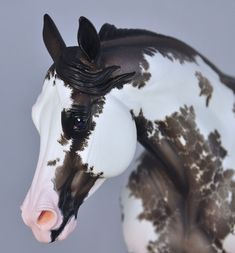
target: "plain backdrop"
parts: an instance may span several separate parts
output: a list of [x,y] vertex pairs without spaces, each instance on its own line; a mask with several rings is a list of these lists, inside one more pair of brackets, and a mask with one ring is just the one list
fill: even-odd
[[119,204],[119,193],[128,172],[119,177],[108,181],[80,209],[77,228],[69,238],[62,242],[45,245],[37,242],[30,231],[22,222],[19,208],[31,183],[37,161],[39,148],[39,137],[31,121],[31,107],[40,92],[46,71],[52,62],[43,44],[42,37],[42,19],[44,13],[49,13],[56,23],[67,45],[76,45],[76,38],[78,26],[78,18],[83,15],[90,19],[98,30],[105,21],[114,24],[118,27],[133,28],[143,28],[176,37],[188,43],[205,55],[220,68],[227,73],[235,76],[235,0],[154,0],[136,1],[121,0],[117,1],[107,0],[103,1],[79,0],[74,1],[44,0],[37,1],[29,0],[0,0],[0,114],[1,118],[0,125],[0,243],[0,253],[7,253],[23,252],[28,253],[56,252],[83,253],[123,253],[127,252],[123,241],[121,227],[121,218]]

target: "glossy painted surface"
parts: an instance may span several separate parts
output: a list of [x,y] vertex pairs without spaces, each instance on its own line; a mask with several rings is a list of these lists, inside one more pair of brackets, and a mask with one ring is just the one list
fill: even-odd
[[[61,224],[63,219],[62,214],[58,206],[58,195],[54,188],[54,182],[57,168],[62,166],[65,159],[65,154],[71,150],[71,140],[61,146],[60,139],[63,132],[61,124],[61,113],[63,109],[70,109],[72,102],[71,97],[71,90],[65,87],[63,82],[57,79],[56,85],[53,85],[54,82],[53,77],[49,80],[45,80],[42,92],[39,96],[32,110],[32,115],[34,123],[39,132],[41,141],[39,158],[37,167],[33,181],[28,193],[21,208],[24,222],[31,227],[35,236],[39,241],[46,242],[51,242],[51,230],[58,228]],[[136,131],[134,122],[127,108],[116,99],[108,94],[102,115],[95,120],[96,124],[96,129],[91,135],[88,141],[87,147],[78,152],[83,164],[87,164],[88,170],[92,168],[92,172],[95,174],[102,172],[103,177],[99,179],[90,191],[89,196],[103,183],[105,178],[109,178],[117,175],[123,172],[129,165],[134,155],[136,144]],[[68,234],[72,232],[77,222],[72,218],[67,226],[59,237],[59,240],[64,239]],[[40,217],[44,211],[50,211],[54,213],[46,224],[41,224]],[[54,165],[49,164],[50,161],[55,161]],[[110,138],[114,130],[115,134]]]
[[[137,118],[141,110],[142,116],[154,124],[155,121],[162,121],[176,112],[178,112],[180,107],[189,106],[193,106],[196,117],[196,126],[202,136],[208,136],[216,129],[220,135],[222,147],[226,150],[227,154],[222,162],[223,170],[232,169],[234,172],[235,157],[233,151],[235,147],[235,139],[232,133],[235,123],[235,117],[232,109],[235,99],[234,92],[230,89],[220,82],[218,75],[209,67],[205,63],[199,56],[196,63],[188,63],[180,64],[180,62],[174,61],[173,62],[157,53],[154,57],[145,56],[149,64],[149,71],[152,75],[150,80],[141,90],[130,86],[125,86],[122,91],[113,90],[113,93],[131,109]],[[122,199],[123,213],[124,218],[123,227],[125,239],[130,252],[160,252],[157,250],[170,250],[168,242],[163,240],[162,236],[167,227],[162,220],[162,228],[157,228],[153,221],[146,219],[140,218],[146,210],[143,210],[144,206],[144,199],[136,198],[135,193],[131,192],[127,183],[127,187],[124,191]],[[212,96],[207,107],[206,97],[200,96],[200,89],[199,82],[195,73],[199,72],[208,79],[213,88]],[[204,239],[195,237],[199,248],[196,248],[192,242],[190,242],[191,248],[184,247],[187,252],[213,252],[220,252],[220,248],[214,245],[210,248],[206,248],[207,243],[202,244]],[[233,252],[234,249],[233,242],[235,238],[233,234],[234,228],[233,221],[231,224],[230,232],[224,238],[224,242],[222,247],[225,252]],[[231,187],[227,196],[229,208],[233,209],[234,188]],[[153,128],[148,133],[148,138],[160,138],[155,141],[157,142],[165,137],[160,135],[157,137],[156,133],[157,129]],[[200,167],[197,173],[193,174],[196,180],[200,180],[207,167]],[[183,135],[177,137],[180,145],[184,146],[187,150],[188,140]],[[218,201],[211,210],[212,213],[216,211],[216,206],[221,209],[222,202]],[[227,215],[222,212],[216,219],[216,222],[222,222],[223,217],[221,215]],[[145,190],[140,181],[138,185],[140,192]],[[213,184],[213,180],[208,182],[208,190],[210,184]],[[210,154],[205,153],[201,155],[209,157]],[[220,98],[226,98],[222,104]],[[180,233],[179,227],[174,233]],[[174,240],[169,235],[167,240]],[[168,159],[170,160],[170,154],[168,150]],[[144,198],[150,198],[149,194]],[[203,184],[202,189],[207,186]],[[198,159],[203,159],[203,157],[198,157]],[[225,187],[230,187],[230,183]],[[150,246],[152,241],[154,246]],[[171,192],[170,186],[168,191]],[[136,168],[139,166],[137,162]],[[145,187],[152,187],[150,185]],[[234,174],[232,180],[234,180]]]
[[[63,74],[63,81],[52,70],[47,76],[44,89],[33,110],[34,122],[41,136],[41,150],[34,180],[22,208],[22,215],[26,224],[31,227],[37,239],[44,242],[64,239],[74,229],[77,210],[85,198],[97,189],[105,179],[119,174],[127,168],[133,157],[137,140],[149,151],[155,155],[156,163],[149,171],[146,161],[139,170],[148,173],[158,173],[159,168],[166,172],[161,172],[153,185],[147,183],[149,178],[145,177],[142,185],[138,183],[138,171],[130,177],[129,188],[124,191],[124,234],[130,252],[156,252],[160,250],[194,252],[203,251],[207,253],[229,249],[233,227],[227,220],[233,219],[233,167],[235,159],[232,153],[235,141],[232,135],[234,123],[234,79],[225,75],[206,59],[191,48],[175,39],[138,30],[124,31],[106,25],[107,35],[101,37],[104,56],[97,60],[99,54],[81,42],[83,50],[90,61],[91,72],[102,62],[106,68],[119,64],[119,77],[123,78],[135,72],[132,80],[126,84],[117,82],[118,89],[112,87],[112,91],[103,97],[102,91],[95,103],[95,112],[90,113],[92,118],[89,131],[76,136],[69,132],[64,120],[74,107],[82,109],[95,101],[85,93],[80,94],[78,87],[84,88],[78,79],[73,85],[66,82],[71,77]],[[149,194],[166,196],[158,199],[171,213],[164,213],[162,223],[151,213],[155,210],[163,215],[160,202],[146,211]],[[52,47],[48,46],[49,51],[56,64],[60,56]],[[176,211],[177,230],[167,226],[171,223]],[[155,186],[165,181],[169,184],[169,189]],[[226,229],[219,233],[220,228],[215,224],[218,219]],[[204,204],[202,208],[195,211],[194,199],[197,204]],[[216,210],[222,205],[223,209],[230,208],[228,212],[224,213]],[[198,212],[202,216],[200,223],[194,220]],[[99,94],[99,90],[89,90],[88,95]],[[221,189],[225,190],[226,200],[222,200]],[[150,193],[141,195],[145,185]],[[90,37],[85,34],[86,39],[98,39],[95,34]],[[189,239],[185,238],[184,233],[189,229]],[[219,104],[221,97],[226,98],[223,104]],[[187,218],[189,222],[186,227],[182,226]],[[215,178],[219,176],[225,177],[217,182]],[[207,217],[212,220],[211,224],[206,224]],[[202,230],[209,234],[209,238],[203,235]],[[178,238],[173,234],[179,232],[180,244]],[[192,146],[191,134],[196,144]],[[218,195],[218,201],[213,199],[213,195]],[[71,213],[71,204],[76,206]],[[190,249],[189,242],[195,243]],[[59,37],[59,45],[64,46]],[[182,204],[187,212],[182,212]],[[89,27],[91,34],[96,32]],[[85,56],[81,53],[81,62]],[[143,237],[141,232],[147,230]],[[223,214],[229,217],[225,220]],[[134,233],[137,229],[139,233]]]

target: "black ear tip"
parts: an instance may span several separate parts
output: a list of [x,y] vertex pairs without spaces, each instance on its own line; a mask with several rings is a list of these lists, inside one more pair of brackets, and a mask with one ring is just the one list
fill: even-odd
[[88,20],[83,16],[82,15],[79,19],[79,23],[84,22],[82,21]]
[[93,25],[90,20],[83,16],[82,15],[79,19],[79,25],[88,24],[92,26],[93,26]]
[[45,14],[44,15],[44,22],[49,21],[47,20],[51,20],[51,18],[47,13]]
[[52,24],[53,22],[52,18],[46,13],[45,15],[44,13],[44,24]]

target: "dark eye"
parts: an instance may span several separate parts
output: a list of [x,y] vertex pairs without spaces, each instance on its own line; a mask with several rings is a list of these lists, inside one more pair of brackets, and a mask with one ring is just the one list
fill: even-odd
[[76,117],[75,116],[74,121],[73,129],[78,131],[81,130],[85,130],[87,125],[87,119],[80,117]]
[[65,110],[62,111],[61,120],[62,128],[65,135],[67,139],[74,138],[76,139],[77,138],[81,135],[85,133],[90,127],[91,123],[91,115],[89,111],[88,112],[84,110],[84,108],[77,110],[80,108],[73,109],[73,108],[67,111]]

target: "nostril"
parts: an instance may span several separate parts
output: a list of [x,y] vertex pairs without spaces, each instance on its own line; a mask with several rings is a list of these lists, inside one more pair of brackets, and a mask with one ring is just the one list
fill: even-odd
[[43,230],[47,230],[53,228],[54,224],[55,225],[57,221],[57,213],[56,215],[55,211],[51,210],[42,210],[39,215],[37,219],[37,222],[36,222],[39,227]]
[[49,221],[50,223],[52,219],[53,220],[55,215],[54,214],[52,211],[47,210],[43,210],[43,212],[42,210],[37,220],[37,224],[42,225],[44,225],[48,223]]

